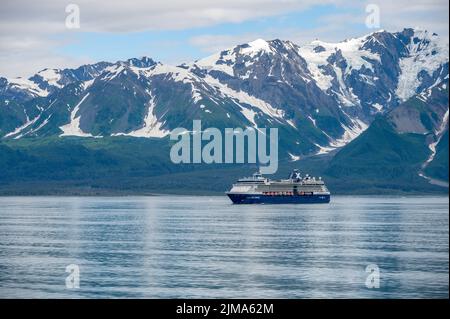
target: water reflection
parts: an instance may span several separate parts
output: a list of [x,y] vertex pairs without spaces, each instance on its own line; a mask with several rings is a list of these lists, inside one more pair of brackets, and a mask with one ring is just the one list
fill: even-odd
[[[280,205],[242,206],[230,205],[225,197],[176,197],[97,198],[0,198],[0,297],[127,298],[160,298],[269,297],[273,298],[350,297],[398,298],[409,297],[448,297],[448,197],[442,197],[387,197],[335,197],[330,205]],[[65,288],[65,266],[74,263],[80,265],[81,289],[71,290]],[[365,267],[371,263],[377,264],[381,270],[381,289],[371,290],[365,287]]]

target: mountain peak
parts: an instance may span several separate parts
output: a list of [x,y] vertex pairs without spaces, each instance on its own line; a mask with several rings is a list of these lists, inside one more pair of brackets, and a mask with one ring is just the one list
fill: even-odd
[[157,64],[154,60],[146,56],[143,56],[139,58],[131,58],[127,60],[126,61],[125,63],[132,67],[145,68],[151,67]]
[[274,53],[274,51],[269,42],[265,40],[261,39],[258,39],[253,41],[246,44],[240,46],[240,53],[246,55],[250,55],[252,56],[257,54],[261,52],[270,53]]
[[441,39],[438,34],[434,32],[430,32],[426,29],[422,27],[416,27],[412,28],[405,28],[400,32],[399,33],[403,35],[411,38],[416,37],[422,39]]
[[248,43],[248,45],[256,49],[265,49],[269,47],[269,42],[263,39],[259,38],[260,39],[257,39]]

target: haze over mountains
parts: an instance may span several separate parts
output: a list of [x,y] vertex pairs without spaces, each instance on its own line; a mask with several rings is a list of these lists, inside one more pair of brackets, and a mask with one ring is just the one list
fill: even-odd
[[[357,154],[366,158],[371,150],[385,155],[384,150],[403,152],[399,157],[391,157],[416,175],[448,180],[448,155],[443,157],[439,150],[448,149],[448,79],[449,57],[448,42],[433,33],[423,30],[405,29],[400,32],[379,31],[359,38],[346,40],[339,43],[327,43],[316,40],[309,44],[300,46],[289,41],[274,40],[270,41],[258,40],[223,51],[195,62],[174,66],[159,63],[147,57],[131,59],[114,63],[104,62],[64,70],[44,69],[28,79],[12,79],[0,78],[0,138],[9,148],[19,144],[20,140],[33,138],[65,141],[69,136],[84,137],[133,137],[164,138],[176,127],[191,128],[193,119],[200,119],[204,127],[279,127],[281,157],[293,161],[309,156],[331,153],[340,150],[327,166],[329,175],[338,178],[343,174],[360,174],[344,163]],[[385,133],[399,138],[397,146],[376,139]],[[377,151],[369,149],[376,142]],[[446,166],[447,174],[441,173]]]

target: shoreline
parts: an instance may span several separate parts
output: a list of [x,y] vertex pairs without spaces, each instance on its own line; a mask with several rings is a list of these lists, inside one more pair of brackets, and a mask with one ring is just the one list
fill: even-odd
[[[193,194],[181,193],[150,193],[146,194],[140,193],[129,193],[113,194],[109,193],[101,194],[82,194],[78,193],[56,194],[49,193],[37,194],[6,194],[0,193],[0,198],[4,198],[21,197],[25,198],[42,197],[69,198],[83,197],[90,198],[98,197],[121,198],[144,197],[171,197],[175,196],[180,197],[201,197],[206,198],[221,197],[226,198],[225,192],[223,193],[217,193],[203,194],[197,193]],[[407,197],[416,198],[445,197],[450,198],[449,193],[442,192],[444,193],[428,193],[424,194],[416,193],[381,194],[365,193],[339,193],[331,194],[332,197],[348,197],[352,196],[361,197],[371,197],[376,198],[380,197],[387,198],[402,198]]]

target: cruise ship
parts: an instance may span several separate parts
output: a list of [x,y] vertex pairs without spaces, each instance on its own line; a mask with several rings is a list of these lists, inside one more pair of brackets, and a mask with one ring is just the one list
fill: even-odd
[[330,203],[330,193],[322,179],[313,177],[308,175],[302,176],[299,170],[295,170],[290,174],[288,179],[276,180],[271,180],[264,177],[260,172],[256,173],[251,177],[239,179],[232,187],[231,190],[226,193],[234,204],[299,204],[322,203]]

